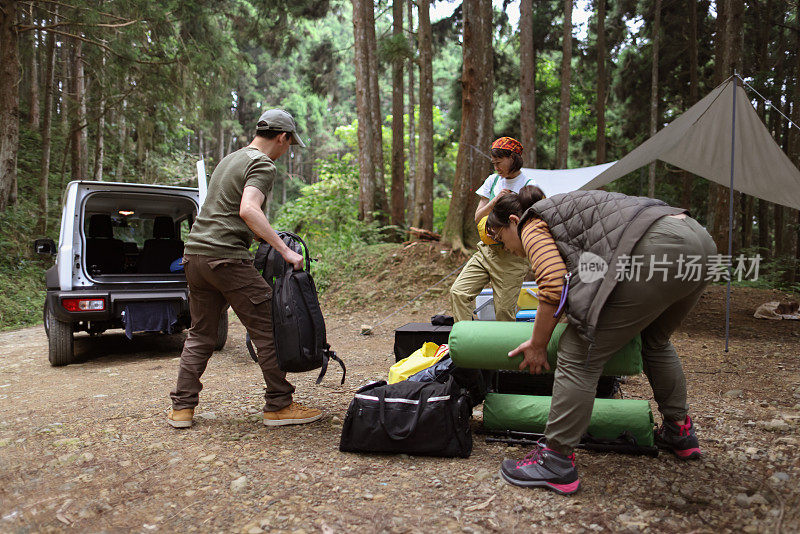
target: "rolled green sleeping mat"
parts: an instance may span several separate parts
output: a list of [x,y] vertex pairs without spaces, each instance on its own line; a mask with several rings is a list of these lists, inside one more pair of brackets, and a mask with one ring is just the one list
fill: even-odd
[[[533,323],[492,321],[460,321],[455,323],[451,331],[448,344],[451,358],[457,367],[492,370],[518,370],[523,358],[521,354],[509,359],[507,354],[525,341],[530,339],[533,331]],[[603,376],[639,375],[642,371],[641,340],[638,334],[613,356],[603,367]],[[568,324],[560,323],[555,328],[547,347],[548,361],[552,373],[556,368],[558,341]]]
[[[587,433],[595,438],[614,440],[627,431],[636,439],[638,447],[652,447],[654,443],[654,421],[648,400],[624,399],[595,399],[589,427]],[[509,430],[521,432],[544,433],[550,411],[551,397],[489,393],[484,401],[483,410],[483,424],[485,429],[491,431],[505,431]]]

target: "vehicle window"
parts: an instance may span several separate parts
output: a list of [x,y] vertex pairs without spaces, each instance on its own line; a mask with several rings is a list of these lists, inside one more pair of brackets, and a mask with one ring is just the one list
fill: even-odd
[[152,237],[152,233],[153,223],[152,219],[142,219],[127,217],[120,217],[118,218],[112,218],[114,234],[114,238],[127,242],[135,242],[140,249],[144,246],[144,241]]
[[[153,218],[142,219],[129,216],[113,215],[111,218],[113,233],[113,238],[124,242],[135,243],[140,250],[143,246],[145,241],[153,237]],[[85,235],[89,236],[89,215],[85,219],[84,229]]]

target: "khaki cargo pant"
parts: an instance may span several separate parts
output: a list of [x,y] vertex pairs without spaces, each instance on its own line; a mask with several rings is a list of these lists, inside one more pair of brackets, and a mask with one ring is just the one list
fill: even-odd
[[[619,282],[609,297],[601,313],[588,361],[589,343],[578,335],[576,328],[570,324],[560,338],[551,407],[545,433],[548,446],[563,454],[570,454],[588,428],[598,381],[604,365],[612,355],[637,334],[641,333],[643,366],[663,419],[683,422],[688,410],[685,378],[680,360],[670,340],[671,336],[698,301],[707,284],[705,280],[708,256],[716,253],[715,243],[701,225],[691,218],[680,219],[664,217],[655,222],[634,247],[631,256],[642,255],[644,259],[640,278]],[[677,275],[687,272],[687,266],[679,264],[681,257],[700,256],[699,281],[682,279]],[[651,255],[656,258],[655,268],[665,267],[666,276],[657,269],[650,281],[646,281],[650,273]]]
[[202,385],[200,379],[214,350],[221,315],[229,304],[247,330],[257,351],[258,359],[266,385],[264,411],[277,411],[291,404],[294,387],[286,379],[286,373],[280,370],[277,359],[273,330],[271,305],[272,291],[268,284],[253,266],[253,260],[215,258],[207,256],[186,254],[184,267],[189,289],[189,301],[192,323],[181,354],[177,385],[171,393],[173,408],[178,410],[197,406]]
[[496,321],[515,321],[517,303],[524,278],[529,268],[529,260],[514,255],[504,250],[499,246],[490,246],[480,241],[477,251],[466,264],[450,289],[450,301],[455,321],[472,320],[475,300],[487,283],[491,281]]

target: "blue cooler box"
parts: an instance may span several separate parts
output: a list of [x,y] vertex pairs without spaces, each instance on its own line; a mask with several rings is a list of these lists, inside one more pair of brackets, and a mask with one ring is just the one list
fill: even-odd
[[516,315],[516,322],[534,322],[538,310],[519,310]]

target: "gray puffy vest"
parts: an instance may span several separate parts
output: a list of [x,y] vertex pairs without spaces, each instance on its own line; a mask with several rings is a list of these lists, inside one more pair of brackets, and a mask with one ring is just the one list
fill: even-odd
[[[619,193],[600,191],[575,191],[549,197],[534,204],[523,215],[518,226],[519,233],[531,218],[540,218],[546,222],[569,272],[569,285],[566,300],[566,311],[568,319],[586,340],[593,343],[595,331],[601,310],[617,282],[617,257],[629,255],[638,241],[655,221],[663,216],[685,213],[683,209],[671,207],[662,201],[650,198],[629,196]],[[587,268],[604,263],[609,268],[603,276]],[[581,279],[581,274],[594,281],[588,282]]]

